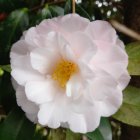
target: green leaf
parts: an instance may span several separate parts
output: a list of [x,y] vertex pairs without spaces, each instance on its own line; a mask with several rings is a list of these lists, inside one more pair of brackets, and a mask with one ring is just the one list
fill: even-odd
[[16,108],[14,109],[10,112],[8,116],[0,126],[0,140],[32,140],[35,130],[35,125],[28,120],[27,119],[24,114],[19,108]]
[[66,140],[81,140],[82,135],[79,133],[74,133],[68,129],[67,128],[66,135]]
[[25,6],[25,2],[22,0],[0,0],[0,12],[9,12],[15,9],[18,9],[24,6]]
[[31,21],[35,23],[34,25],[39,24],[42,20],[52,18],[52,15],[50,10],[47,4],[46,4],[44,8],[40,10],[39,11],[36,16],[36,14],[33,16],[35,16],[34,20]]
[[128,54],[129,58],[129,61],[128,70],[131,76],[132,75],[140,75],[140,42],[133,42],[135,43],[131,43],[126,46],[126,50]]
[[[77,13],[82,16],[91,20],[91,18],[89,14],[88,14],[84,8],[81,8],[83,7],[79,4],[76,4],[76,13]],[[64,13],[67,14],[72,12],[72,1],[71,0],[67,0],[64,8]]]
[[81,4],[76,4],[76,13],[77,13],[83,17],[88,18],[90,21],[91,19],[90,15],[86,12],[86,10],[82,8],[83,7],[79,5]]
[[113,115],[114,118],[124,123],[135,126],[139,126],[140,128],[140,89],[135,87],[129,86],[125,89],[124,94],[124,99],[123,104],[119,110],[115,115]]
[[71,2],[71,0],[67,0],[64,8],[64,14],[68,14],[71,13],[72,9]]
[[8,113],[13,107],[14,106],[16,105],[15,92],[13,89],[11,81],[11,77],[10,73],[5,72],[0,78],[0,103],[3,107],[6,113]]
[[1,69],[9,73],[11,72],[11,66],[9,65],[0,65],[0,69]]
[[110,124],[107,118],[101,118],[100,124],[98,128],[94,131],[86,134],[87,137],[91,140],[112,140],[112,132]]
[[49,6],[49,8],[53,17],[62,16],[64,15],[64,9],[62,7],[54,5],[55,6]]
[[11,46],[11,44],[19,39],[22,33],[27,27],[29,23],[28,18],[28,10],[27,8],[23,8],[23,9],[13,11],[8,17],[0,26],[1,27],[0,30],[0,37],[1,47],[2,47],[5,52],[6,50],[6,52],[10,50]]

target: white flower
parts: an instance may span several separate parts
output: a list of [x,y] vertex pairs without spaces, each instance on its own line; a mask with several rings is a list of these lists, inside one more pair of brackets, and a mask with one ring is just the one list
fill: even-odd
[[76,14],[70,14],[65,16],[42,21],[38,26],[33,27],[26,31],[21,39],[13,45],[10,56],[11,58],[12,76],[14,79],[13,84],[16,91],[17,103],[26,112],[26,116],[32,121],[51,128],[66,127],[71,129],[72,131],[84,133],[95,130],[99,124],[101,116],[107,117],[115,113],[122,103],[122,91],[127,85],[130,78],[127,71],[128,57],[125,51],[123,43],[118,38],[115,31],[107,21],[96,21],[92,22]]

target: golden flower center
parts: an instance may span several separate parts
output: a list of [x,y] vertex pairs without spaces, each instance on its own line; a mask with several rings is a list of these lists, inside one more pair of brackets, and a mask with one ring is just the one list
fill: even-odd
[[59,82],[57,83],[59,83],[61,87],[65,87],[67,82],[70,78],[72,74],[74,74],[77,70],[77,65],[72,62],[63,60],[61,61],[57,64],[55,69],[52,75],[52,78],[57,81]]

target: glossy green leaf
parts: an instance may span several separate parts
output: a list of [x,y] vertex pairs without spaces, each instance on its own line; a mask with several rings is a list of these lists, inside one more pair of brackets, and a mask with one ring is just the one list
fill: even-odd
[[53,17],[62,16],[64,15],[64,9],[62,7],[54,5],[55,6],[49,6],[49,10],[50,10]]
[[11,71],[11,66],[9,65],[0,65],[0,68],[5,71],[10,73]]
[[[77,13],[82,16],[91,20],[91,17],[90,16],[86,11],[80,4],[76,4],[76,13]],[[72,1],[71,0],[67,0],[64,8],[64,13],[67,14],[72,12]]]
[[78,4],[76,4],[76,13],[77,13],[83,17],[88,18],[90,21],[91,19],[91,18],[89,14],[88,14],[84,8],[81,8],[83,7]]
[[23,9],[13,11],[8,17],[1,25],[0,23],[0,27],[2,27],[0,31],[0,37],[1,47],[2,47],[5,52],[6,50],[6,52],[10,50],[11,44],[18,40],[21,36],[22,32],[27,28],[29,23],[28,18],[28,10],[27,8],[23,8]]
[[8,116],[0,126],[0,140],[32,140],[35,130],[35,125],[28,120],[27,119],[24,114],[19,108],[16,108],[10,112]]
[[135,43],[131,43],[126,46],[126,50],[128,54],[129,58],[129,61],[128,70],[131,76],[132,75],[140,75],[140,42],[133,42]]
[[25,2],[22,0],[0,0],[0,12],[9,12],[15,9],[18,9],[24,6],[25,6]]
[[14,106],[16,105],[15,94],[15,92],[12,86],[10,73],[6,72],[4,72],[4,73],[0,78],[0,103],[3,107],[6,113],[8,113],[13,107]]
[[123,104],[119,110],[115,115],[113,115],[114,118],[124,123],[135,126],[140,126],[140,89],[135,87],[129,86],[125,89],[124,93],[124,97]]
[[71,0],[67,0],[64,8],[64,13],[67,14],[71,13],[72,9],[71,2]]
[[101,121],[99,127],[94,131],[86,134],[87,137],[91,140],[112,140],[112,132],[110,124],[107,118],[101,118]]
[[71,131],[68,129],[67,128],[66,135],[66,140],[81,140],[82,135],[79,133],[75,133]]

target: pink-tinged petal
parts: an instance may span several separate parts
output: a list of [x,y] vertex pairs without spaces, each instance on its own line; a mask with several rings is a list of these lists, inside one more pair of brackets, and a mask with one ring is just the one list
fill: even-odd
[[11,74],[15,80],[16,80],[18,84],[23,85],[25,85],[27,81],[40,80],[42,80],[46,77],[40,74],[40,73],[36,71],[31,67],[30,60],[28,55],[26,56],[17,56],[16,54],[12,53],[11,54],[11,64],[12,70]]
[[34,69],[39,71],[40,73],[45,74],[51,74],[53,69],[58,61],[61,59],[57,51],[55,50],[43,48],[41,49],[37,48],[33,50],[30,55],[31,59],[31,64]]
[[39,109],[38,106],[34,103],[28,100],[25,94],[25,90],[24,87],[20,86],[19,85],[16,91],[16,95],[17,103],[20,107],[21,106],[22,109],[27,113],[32,114],[36,114],[36,116]]
[[108,22],[104,21],[97,20],[92,22],[88,25],[88,26],[86,30],[86,33],[94,40],[99,40],[112,43],[115,43],[117,38],[118,38],[116,34],[116,31],[115,30]]
[[49,102],[51,103],[42,104],[40,107],[40,109],[38,115],[38,120],[41,125],[46,125],[52,128],[56,128],[60,127],[60,122],[58,118],[60,116],[54,116],[57,115],[56,110],[58,113],[59,109],[59,107],[57,111],[56,108],[54,104],[55,103]]
[[[73,101],[72,106],[71,104],[72,108],[72,113],[70,115],[69,122],[68,120],[71,129],[72,131],[77,132],[84,133],[89,132],[94,130],[99,126],[100,120],[100,111],[96,102],[93,99],[92,103],[88,102],[85,98],[84,100],[84,95],[82,98],[82,96],[77,100]],[[77,125],[79,127],[76,127],[76,123]],[[77,105],[80,104],[80,106]]]
[[69,126],[72,131],[76,133],[76,132],[85,133],[87,132],[87,123],[86,123],[84,114],[73,113],[73,115],[72,113],[69,121]]
[[[22,55],[26,55],[30,52],[29,51],[33,49],[33,47],[29,44],[23,40],[19,40],[18,42],[14,43],[11,49],[11,51],[10,58],[12,53],[13,55],[13,53],[17,55],[18,56]],[[12,58],[11,57],[11,59],[12,59]]]
[[57,96],[56,96],[54,101],[50,102],[46,102],[45,104],[40,105],[40,109],[38,115],[38,120],[41,125],[46,125],[50,127],[51,128],[56,128],[60,127],[61,123],[63,122],[67,122],[68,118],[70,113],[69,114],[70,109],[68,109],[72,106],[67,106],[68,102],[69,102],[64,94],[65,93],[62,93],[58,92]]
[[82,32],[77,32],[75,33],[70,36],[68,41],[69,41],[70,46],[74,53],[78,60],[79,58],[82,61],[88,62],[91,58],[95,55],[97,48],[95,44],[93,42],[87,35]]
[[30,114],[32,113],[27,113],[25,114],[27,118],[31,121],[35,123],[38,123],[37,114],[38,113]]
[[123,91],[124,87],[125,89],[128,84],[131,78],[129,75],[128,71],[126,69],[121,76],[120,76],[118,80],[119,84],[119,86]]
[[107,96],[104,100],[105,101],[99,101],[99,103],[98,103],[101,113],[102,116],[107,117],[111,116],[112,115],[117,112],[119,108],[122,104],[122,99],[123,99],[122,95],[122,91],[119,87],[115,89],[113,93],[109,93],[111,94]]
[[85,18],[78,16],[80,15],[74,14],[68,14],[68,15],[56,18],[46,20],[42,21],[40,25],[36,27],[38,32],[42,33],[46,34],[44,33],[50,33],[48,32],[54,31],[58,33],[59,33],[65,37],[66,36],[70,34],[71,33],[79,31],[84,31],[88,25],[89,24],[89,20]]
[[90,63],[91,63],[90,65],[92,68],[97,67],[100,69],[102,69],[107,72],[115,78],[118,79],[124,70],[126,70],[128,63],[128,57],[126,53],[121,47],[114,45],[109,47],[111,48],[105,51],[102,51],[100,48],[97,53],[91,61]]
[[36,103],[37,104],[42,104],[46,102],[51,101],[55,98],[54,97],[57,93],[57,92],[61,91],[59,90],[59,86],[58,88],[56,82],[50,79],[47,79],[43,81],[35,81],[27,82],[27,84],[25,86],[25,90],[27,98],[31,101]]
[[90,81],[89,82],[90,87],[88,88],[91,90],[86,90],[90,93],[88,94],[87,95],[89,99],[90,102],[91,98],[93,100],[98,101],[99,109],[101,111],[101,115],[104,116],[109,116],[115,113],[118,109],[122,103],[122,91],[119,86],[118,88],[118,84],[111,76],[107,75],[109,76],[102,75],[98,75],[97,77]]
[[78,16],[80,15],[74,14],[68,14],[68,15],[61,17],[58,22],[60,27],[66,31],[70,33],[72,33],[78,31],[84,31],[87,26],[90,22],[88,19]]

